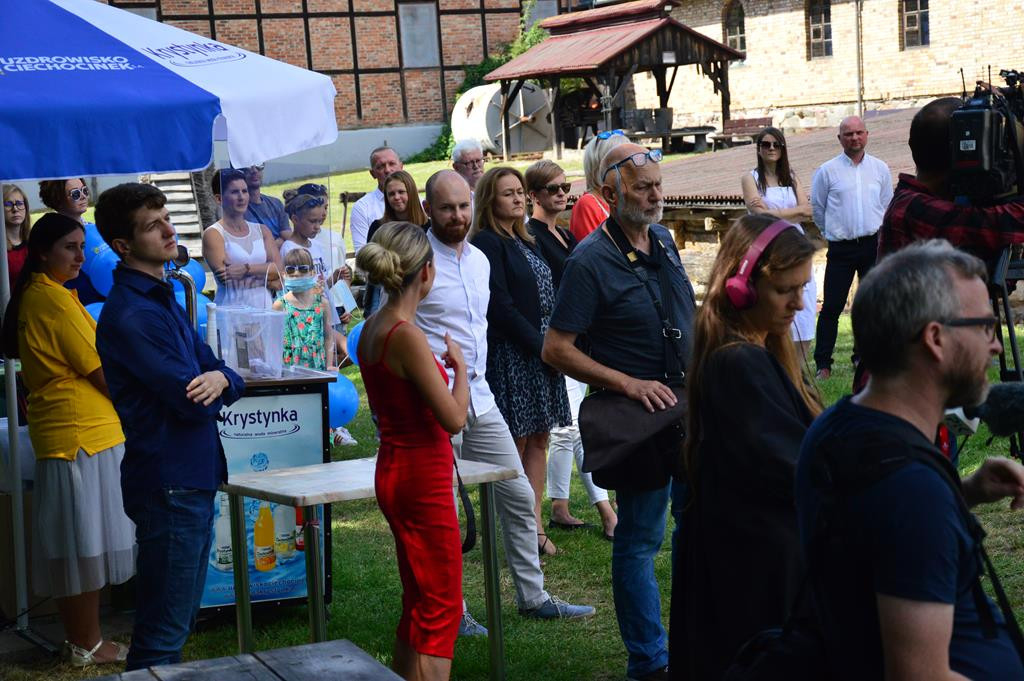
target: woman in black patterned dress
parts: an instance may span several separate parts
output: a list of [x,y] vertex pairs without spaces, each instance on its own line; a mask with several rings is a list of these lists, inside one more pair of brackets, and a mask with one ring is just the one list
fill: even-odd
[[544,492],[548,438],[551,428],[570,425],[571,419],[564,377],[541,360],[541,350],[555,296],[551,272],[525,225],[526,199],[522,174],[513,168],[499,167],[488,171],[478,182],[475,193],[475,216],[470,236],[472,244],[485,253],[491,266],[488,326],[487,379],[499,408],[514,438],[536,498],[535,507],[540,552],[549,555],[556,552],[555,546],[541,530],[540,500]]

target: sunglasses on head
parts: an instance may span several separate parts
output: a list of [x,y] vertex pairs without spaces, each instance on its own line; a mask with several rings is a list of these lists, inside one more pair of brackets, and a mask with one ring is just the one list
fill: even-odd
[[248,170],[263,171],[265,168],[265,164],[261,163],[260,164],[256,164],[252,165],[247,168]]
[[300,194],[304,194],[314,196],[326,196],[328,192],[325,185],[312,183],[307,183],[298,187],[297,191]]
[[291,214],[295,214],[299,212],[307,209],[321,206],[326,203],[326,198],[319,196],[315,197],[311,197],[304,202],[302,204],[289,209]]
[[762,140],[759,144],[760,148],[768,150],[773,149],[781,149],[785,146],[782,142],[770,141]]
[[301,265],[285,265],[285,273],[289,275],[302,274],[307,274],[314,271],[314,265],[299,264]]
[[617,170],[628,162],[632,162],[635,167],[641,167],[645,165],[650,161],[656,163],[660,162],[663,158],[663,152],[659,149],[655,148],[645,152],[638,152],[627,157],[617,162],[606,169],[602,178],[602,183],[609,172],[613,170]]
[[597,138],[601,140],[605,140],[615,135],[625,135],[624,131],[621,129],[614,129],[616,130],[604,131],[597,133]]
[[22,200],[9,200],[3,202],[3,206],[6,208],[12,209],[16,208],[21,209],[25,208],[26,202]]
[[77,201],[84,197],[88,198],[90,194],[87,187],[83,186],[72,190],[68,194],[69,198],[73,201]]
[[571,183],[567,182],[565,182],[558,184],[552,183],[540,188],[546,191],[550,194],[556,194],[560,189],[562,193],[568,194],[571,188]]

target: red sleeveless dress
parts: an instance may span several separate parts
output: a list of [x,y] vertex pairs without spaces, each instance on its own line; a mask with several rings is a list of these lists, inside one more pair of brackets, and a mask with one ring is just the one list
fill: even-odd
[[[388,331],[379,361],[371,364],[360,361],[360,368],[371,410],[376,416],[381,442],[377,457],[375,484],[378,503],[394,534],[400,575],[403,587],[402,612],[396,636],[419,653],[452,659],[462,612],[462,561],[460,536],[452,489],[454,457],[449,434],[441,426],[413,383],[394,374],[384,362],[391,336],[401,321]],[[438,370],[447,383],[447,371],[435,360]]]

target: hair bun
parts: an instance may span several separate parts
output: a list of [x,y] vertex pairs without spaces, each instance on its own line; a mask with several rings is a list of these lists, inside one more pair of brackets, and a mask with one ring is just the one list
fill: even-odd
[[401,290],[405,274],[402,269],[400,255],[376,242],[371,241],[360,250],[357,259],[357,267],[366,272],[370,283],[380,286],[389,292]]

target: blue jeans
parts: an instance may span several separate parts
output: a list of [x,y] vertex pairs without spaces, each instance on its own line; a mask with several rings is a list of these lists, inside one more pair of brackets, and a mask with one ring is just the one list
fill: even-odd
[[627,674],[635,679],[668,665],[667,635],[661,619],[661,601],[659,587],[654,572],[654,559],[661,547],[665,532],[670,486],[666,484],[663,488],[647,491],[618,490],[616,495],[618,506],[618,518],[612,552],[612,578],[613,594],[620,634],[628,653]]
[[199,607],[205,583],[212,537],[214,491],[174,488],[167,488],[150,495],[140,503],[126,509],[126,513],[135,522],[138,548],[137,569],[137,602],[133,634],[126,667],[126,671],[181,662],[181,651],[193,626]]

